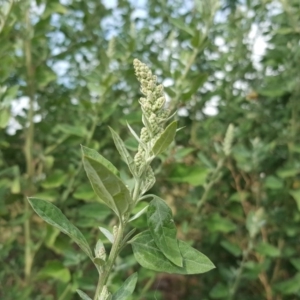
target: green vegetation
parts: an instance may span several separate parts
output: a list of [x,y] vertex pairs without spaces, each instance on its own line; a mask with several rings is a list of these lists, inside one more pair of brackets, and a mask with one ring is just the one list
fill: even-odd
[[[300,298],[300,115],[300,85],[299,66],[300,8],[298,0],[246,0],[146,1],[46,0],[26,1],[0,0],[0,257],[2,262],[0,272],[0,298],[6,300],[48,300],[89,299],[95,296],[99,273],[106,272],[98,284],[98,292],[108,290],[113,299],[196,299],[291,300]],[[157,119],[145,120],[149,110],[158,111],[162,106],[160,99],[154,107],[141,110],[148,87],[154,93],[154,86],[144,86],[136,67],[136,77],[132,63],[135,58],[146,63],[164,86],[164,94],[157,93],[155,100],[166,97],[168,112],[162,118],[174,116],[161,125]],[[188,270],[182,268],[186,255],[199,255],[200,250],[217,267],[204,274],[194,275],[200,271],[195,263]],[[96,188],[100,173],[114,182],[114,187]],[[113,247],[111,241],[125,235],[130,245],[121,245],[122,251]],[[51,226],[38,217],[34,210],[45,219],[44,212],[52,212]],[[155,257],[168,263],[153,266]],[[126,228],[120,228],[119,222],[126,215]],[[151,151],[145,151],[144,143],[152,145]],[[160,239],[164,231],[170,242]],[[148,251],[146,241],[152,245],[153,252]],[[155,135],[140,127],[151,128]],[[151,166],[140,167],[151,160]],[[157,213],[165,218],[160,222]],[[170,220],[166,229],[164,220]]]

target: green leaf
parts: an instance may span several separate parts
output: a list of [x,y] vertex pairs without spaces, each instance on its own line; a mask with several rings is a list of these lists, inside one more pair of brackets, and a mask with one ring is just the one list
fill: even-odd
[[298,167],[294,167],[290,166],[289,168],[288,166],[283,168],[282,168],[277,171],[276,173],[279,177],[284,179],[290,177],[295,177],[299,172],[300,174],[300,169]]
[[237,257],[241,255],[242,253],[242,252],[239,246],[230,242],[231,241],[224,240],[220,243],[223,248],[224,248],[233,255]]
[[60,210],[54,205],[46,201],[40,199],[34,198],[28,198],[28,200],[34,210],[44,221],[53,226],[57,228],[62,232],[66,234],[77,243],[80,248],[93,260],[92,252],[85,238],[78,228],[73,225]]
[[128,166],[130,170],[133,175],[135,174],[135,166],[133,158],[132,158],[127,149],[124,143],[117,133],[110,127],[109,128],[110,130],[116,147],[118,151],[122,158]]
[[46,189],[56,188],[59,187],[65,182],[66,178],[66,174],[61,170],[55,170],[45,181],[41,183],[41,186]]
[[95,192],[100,199],[108,206],[120,217],[127,211],[131,202],[131,197],[129,191],[120,178],[116,176],[117,169],[108,161],[98,153],[94,150],[82,146],[83,164],[88,177]]
[[35,198],[39,198],[47,201],[52,202],[56,201],[59,197],[59,195],[57,191],[55,190],[44,190],[43,192],[37,193],[33,195],[31,195]]
[[99,227],[99,229],[112,244],[114,243],[114,237],[112,233],[110,231],[103,227]]
[[87,131],[85,127],[79,126],[75,126],[67,124],[60,124],[56,126],[56,129],[65,133],[69,135],[73,135],[81,137],[85,137],[87,135]]
[[81,299],[86,300],[92,300],[87,294],[82,291],[78,289],[76,291],[79,295],[81,298]]
[[69,269],[63,266],[63,264],[59,261],[49,261],[45,263],[47,264],[46,265],[43,269],[42,268],[38,274],[38,277],[44,278],[42,277],[48,277],[53,278],[60,281],[64,283],[68,283],[70,281],[71,277]]
[[128,222],[131,222],[137,219],[143,214],[147,211],[148,207],[148,205],[142,209],[128,220]]
[[185,182],[190,184],[194,186],[200,186],[204,184],[209,173],[209,169],[197,166],[189,166],[182,164],[176,164],[170,175],[169,180],[173,182]]
[[203,254],[197,250],[193,248],[186,243],[182,241],[178,241],[179,245],[179,249],[182,254],[183,260],[183,267],[176,266],[164,256],[160,249],[157,247],[151,234],[149,231],[144,231],[133,238],[130,242],[132,244],[134,255],[139,264],[144,267],[158,272],[163,272],[179,274],[198,274],[207,272],[215,267],[208,257]]
[[88,148],[84,146],[81,146],[83,155],[88,158],[92,159],[102,164],[110,171],[114,174],[118,176],[119,172],[115,166],[109,161],[97,152],[96,150]]
[[7,125],[9,121],[11,114],[9,109],[4,109],[0,110],[0,128],[5,128]]
[[221,232],[228,233],[233,231],[236,230],[236,226],[233,222],[228,219],[221,216],[217,213],[215,213],[210,216],[209,217],[205,222],[207,227],[210,232]]
[[150,203],[147,212],[147,218],[149,229],[154,240],[156,245],[169,260],[176,265],[182,267],[183,265],[182,256],[180,252],[178,242],[176,236],[177,230],[173,220],[172,211],[164,201],[158,197],[155,197]]
[[129,297],[133,292],[135,288],[137,280],[137,273],[133,273],[130,277],[126,279],[126,280],[122,285],[120,289],[112,296],[112,300],[127,300]]
[[298,190],[290,190],[289,192],[291,196],[295,199],[299,212],[300,210],[300,189],[296,189]]
[[174,122],[170,123],[155,143],[152,149],[153,153],[157,156],[158,155],[167,149],[167,147],[171,144],[175,137],[177,126],[177,121],[172,121]]
[[269,257],[276,257],[280,256],[281,253],[279,249],[276,247],[268,243],[263,242],[259,244],[255,247],[255,248],[257,252],[263,255],[265,255]]
[[210,297],[214,299],[228,299],[229,294],[228,287],[222,283],[219,282],[212,288],[209,294]]
[[86,201],[90,201],[96,198],[96,196],[93,190],[89,184],[83,184],[78,187],[77,187],[75,192],[73,193],[73,197],[76,199],[84,200]]
[[[300,292],[300,284],[299,286],[300,278],[300,272],[298,272],[295,276],[287,280],[280,282],[276,284],[275,289],[285,295],[292,295]],[[292,298],[295,299],[297,298]]]
[[300,271],[300,258],[293,258],[291,259],[290,260],[291,264],[298,270],[296,271]]
[[170,18],[170,23],[177,27],[178,28],[186,32],[192,36],[194,36],[194,34],[195,34],[193,29],[189,26],[180,20],[181,19],[175,18],[177,19],[173,18]]

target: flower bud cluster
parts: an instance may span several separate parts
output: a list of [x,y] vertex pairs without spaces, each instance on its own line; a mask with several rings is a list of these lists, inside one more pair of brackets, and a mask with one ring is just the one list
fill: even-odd
[[168,110],[164,108],[165,102],[165,98],[164,94],[163,85],[157,83],[157,77],[153,75],[151,71],[147,65],[136,59],[133,61],[136,76],[141,85],[141,91],[145,97],[140,98],[139,102],[141,106],[143,113],[143,122],[145,126],[141,129],[140,139],[143,144],[139,146],[138,152],[135,156],[134,160],[138,169],[146,162],[148,153],[145,148],[145,144],[150,150],[163,131],[163,125],[164,121],[168,118],[169,112]]

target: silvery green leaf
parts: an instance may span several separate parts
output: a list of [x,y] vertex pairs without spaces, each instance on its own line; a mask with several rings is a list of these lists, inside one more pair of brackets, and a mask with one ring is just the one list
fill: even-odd
[[86,300],[92,300],[87,294],[82,291],[78,289],[76,291],[79,295],[81,298],[81,299]]
[[168,260],[157,246],[154,241],[150,232],[148,231],[144,231],[133,238],[130,242],[132,245],[134,255],[139,264],[144,267],[158,272],[164,272],[178,274],[197,274],[204,273],[211,270],[211,269],[215,268],[214,264],[203,254],[197,250],[193,248],[186,243],[182,241],[178,241],[179,245],[180,252],[182,253],[183,261],[183,267],[176,266],[172,262]]
[[127,211],[131,202],[131,197],[129,191],[120,178],[116,176],[115,172],[116,168],[96,151],[82,146],[83,164],[88,177],[95,192],[100,199],[113,210],[120,217]]
[[175,137],[177,126],[177,121],[173,121],[173,122],[168,125],[168,126],[160,136],[153,146],[152,150],[154,154],[154,155],[158,155],[167,149],[167,147],[171,144]]
[[168,206],[160,197],[155,197],[150,203],[147,212],[147,218],[148,222],[149,230],[157,246],[161,251],[171,262],[180,267],[182,267],[183,262],[182,260],[182,256],[179,249],[178,241],[176,237],[177,230],[174,222],[171,209]]
[[122,158],[128,166],[132,174],[135,175],[135,166],[133,158],[132,158],[127,149],[124,143],[117,133],[111,128],[109,127],[110,130],[116,147],[118,151]]
[[129,219],[128,222],[130,222],[137,219],[138,218],[147,211],[149,205],[148,205],[145,207],[136,214]]
[[95,150],[81,145],[82,153],[83,155],[100,163],[103,165],[114,174],[118,176],[119,172],[115,166],[109,161],[101,155]]
[[114,241],[114,237],[112,233],[108,230],[106,228],[100,227],[99,228],[100,230],[113,245]]
[[112,300],[127,300],[132,294],[135,288],[137,280],[137,273],[133,273],[130,277],[126,279],[126,280],[118,291],[112,296]]
[[29,203],[37,214],[45,221],[49,224],[57,228],[62,232],[66,234],[75,241],[82,250],[89,256],[92,261],[93,259],[92,252],[85,238],[78,228],[74,226],[58,208],[54,205],[44,200],[39,199],[35,198],[28,198]]

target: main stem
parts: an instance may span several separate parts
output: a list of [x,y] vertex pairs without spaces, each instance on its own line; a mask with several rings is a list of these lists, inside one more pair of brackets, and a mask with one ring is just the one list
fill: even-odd
[[118,251],[120,247],[120,245],[122,241],[124,230],[124,226],[123,221],[120,221],[113,245],[108,259],[103,272],[100,276],[99,279],[95,295],[94,300],[98,300],[98,298],[102,291],[104,286],[105,286],[113,266],[118,255]]
[[34,170],[32,150],[34,135],[34,124],[33,120],[34,114],[34,70],[32,65],[31,42],[31,33],[30,10],[30,3],[28,0],[25,16],[26,32],[24,40],[24,47],[25,61],[27,76],[27,90],[29,98],[29,108],[27,116],[28,126],[25,132],[25,140],[24,151],[26,162],[26,169],[28,184],[28,188],[24,196],[24,212],[27,217],[24,223],[25,251],[25,266],[24,271],[25,275],[25,279],[27,282],[30,278],[32,264],[31,241],[30,221],[29,214],[29,206],[28,202],[26,198],[32,194],[33,185],[32,183],[34,175]]
[[229,299],[232,300],[234,299],[236,293],[242,277],[243,272],[245,265],[246,262],[253,247],[253,239],[251,238],[248,243],[247,249],[243,252],[243,257],[235,279],[233,284],[229,292]]
[[[120,218],[120,220],[117,232],[110,253],[109,257],[105,265],[104,271],[99,275],[99,278],[94,299],[94,300],[98,300],[99,297],[103,289],[106,284],[113,266],[117,257],[119,253],[119,251],[123,238],[125,228],[127,221]],[[141,182],[139,178],[136,181],[135,187],[133,192],[132,199],[133,203],[136,203],[138,199],[140,191],[140,188]]]
[[204,203],[206,202],[208,195],[209,192],[213,186],[218,180],[219,179],[220,171],[224,163],[224,159],[223,158],[218,161],[217,166],[213,172],[210,182],[206,185],[205,190],[201,198],[197,204],[196,215],[199,214],[200,211]]

